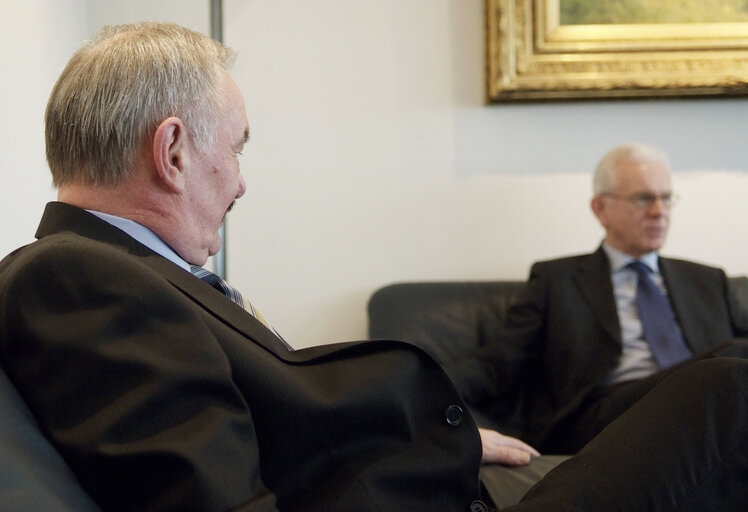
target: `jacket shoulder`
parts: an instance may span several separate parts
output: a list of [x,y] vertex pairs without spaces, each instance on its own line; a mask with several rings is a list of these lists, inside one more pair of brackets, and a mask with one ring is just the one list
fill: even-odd
[[660,263],[665,272],[677,272],[683,274],[716,278],[721,278],[727,275],[722,268],[694,261],[676,258],[664,257],[660,257]]
[[542,273],[551,272],[555,273],[577,268],[580,265],[592,261],[597,257],[597,253],[587,253],[583,254],[579,254],[550,259],[536,261],[532,265],[532,271]]
[[[75,283],[90,283],[94,281],[111,281],[116,274],[112,270],[117,269],[116,275],[140,275],[144,273],[144,264],[141,259],[116,246],[72,233],[65,232],[46,236],[34,242],[13,251],[0,262],[0,296],[4,300],[17,294],[19,290],[30,286],[50,288],[53,283],[71,286]],[[66,278],[72,275],[75,279]]]
[[0,276],[13,272],[24,266],[40,260],[53,265],[63,260],[79,258],[117,257],[126,255],[125,251],[119,250],[110,244],[72,233],[66,232],[46,236],[34,242],[18,248],[7,255],[0,263]]

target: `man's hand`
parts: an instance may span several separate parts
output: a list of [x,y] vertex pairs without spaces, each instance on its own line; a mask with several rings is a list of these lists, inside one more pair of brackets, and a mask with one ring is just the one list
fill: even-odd
[[482,463],[485,464],[495,463],[513,466],[525,465],[529,463],[532,456],[538,456],[541,454],[532,447],[518,439],[504,435],[494,430],[478,428],[482,443]]

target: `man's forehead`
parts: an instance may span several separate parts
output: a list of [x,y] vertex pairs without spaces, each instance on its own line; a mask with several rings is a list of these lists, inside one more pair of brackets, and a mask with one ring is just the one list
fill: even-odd
[[630,160],[620,162],[616,168],[617,180],[620,185],[627,185],[648,184],[657,183],[661,184],[670,182],[670,172],[667,166],[664,162],[656,161],[637,161]]

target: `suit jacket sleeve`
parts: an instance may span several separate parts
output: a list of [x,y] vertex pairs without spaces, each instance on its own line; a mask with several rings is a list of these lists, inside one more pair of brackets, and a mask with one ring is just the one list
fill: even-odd
[[[505,430],[513,431],[509,425],[521,404],[541,380],[537,363],[541,355],[546,325],[546,313],[547,279],[542,272],[542,265],[536,264],[531,267],[529,280],[520,290],[512,302],[503,331],[493,338],[488,340],[474,356],[446,365],[445,369],[469,404],[488,410],[491,417]],[[501,425],[501,420],[507,420],[507,425]]]
[[[729,304],[733,325],[734,335],[738,337],[748,337],[748,309],[745,307],[748,303],[748,296],[745,292],[748,287],[745,286],[745,281],[748,281],[747,277],[734,278],[729,284]],[[737,279],[744,281],[738,287]]]
[[[246,403],[232,383],[230,363],[212,335],[191,308],[182,306],[186,299],[155,273],[114,251],[95,253],[73,242],[45,239],[14,260],[12,270],[0,289],[0,324],[5,327],[0,348],[7,371],[38,418],[45,434],[52,440],[93,498],[106,510],[132,510],[275,511],[275,500],[262,483],[254,427]],[[231,468],[230,473],[215,468]]]

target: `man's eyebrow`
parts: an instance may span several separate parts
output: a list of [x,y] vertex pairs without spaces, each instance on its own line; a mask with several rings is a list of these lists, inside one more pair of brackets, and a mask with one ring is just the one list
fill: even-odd
[[249,128],[245,128],[245,130],[240,139],[236,142],[236,146],[237,148],[242,147],[250,140],[250,135]]

